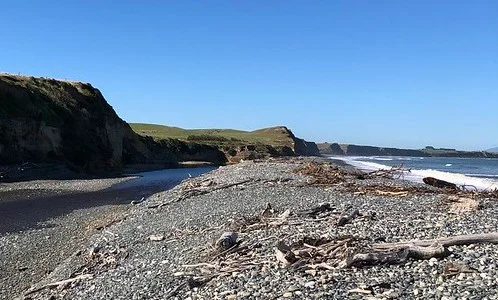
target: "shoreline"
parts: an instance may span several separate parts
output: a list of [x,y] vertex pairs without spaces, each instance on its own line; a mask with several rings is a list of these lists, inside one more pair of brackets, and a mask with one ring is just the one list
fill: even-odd
[[58,163],[51,164],[47,163],[41,164],[28,163],[20,165],[0,165],[0,193],[3,184],[20,183],[28,181],[75,180],[94,180],[115,179],[130,176],[126,174],[138,173],[161,170],[185,168],[195,168],[209,166],[220,166],[206,161],[179,161],[181,162],[169,163],[160,162],[154,163],[132,164],[124,165],[121,170],[104,172],[94,174],[86,173],[79,173],[68,169],[65,165]]
[[[498,227],[496,216],[498,209],[497,201],[478,197],[481,208],[456,215],[449,212],[448,194],[436,189],[413,183],[377,178],[360,180],[333,163],[307,158],[295,158],[245,162],[235,165],[221,167],[214,171],[185,181],[171,190],[156,194],[130,209],[126,219],[113,224],[91,237],[91,242],[81,248],[78,255],[73,255],[59,264],[53,272],[31,288],[42,288],[29,296],[35,299],[55,298],[88,299],[145,297],[149,299],[220,298],[236,299],[250,296],[255,299],[296,297],[329,299],[358,297],[363,293],[383,298],[437,298],[453,296],[496,296],[497,276],[498,246],[487,244],[449,247],[450,256],[425,260],[410,260],[403,264],[374,266],[369,268],[340,267],[346,257],[333,257],[323,262],[327,267],[310,267],[325,258],[314,255],[315,263],[306,258],[297,270],[287,266],[275,256],[275,245],[280,241],[293,247],[301,247],[303,239],[319,250],[318,238],[333,242],[344,237],[356,237],[346,244],[351,251],[363,251],[372,243],[444,237],[455,235],[489,232]],[[211,245],[227,230],[237,230],[242,243],[236,252],[213,258]],[[44,288],[44,284],[71,278],[71,274],[90,275],[61,290]],[[444,274],[444,266],[449,263],[463,264],[476,271],[447,278]],[[337,218],[356,207],[362,216],[349,220],[345,226],[337,226]],[[329,203],[330,209],[309,216],[321,203]],[[193,287],[188,287],[192,280],[206,280]],[[89,249],[99,249],[97,253],[89,256]],[[261,219],[265,214],[270,214],[270,220]],[[111,257],[115,263],[105,264]],[[82,267],[88,271],[78,274]],[[289,216],[283,217],[287,209]]]
[[[25,290],[31,285],[39,281],[66,259],[86,245],[95,234],[104,230],[112,224],[126,219],[128,213],[134,207],[131,203],[139,203],[143,198],[172,187],[181,181],[181,172],[168,179],[169,169],[163,179],[155,177],[153,182],[146,182],[147,176],[75,180],[35,180],[0,184],[0,255],[2,259],[0,263],[0,299],[12,299],[16,291]],[[141,185],[131,184],[133,180],[140,180]]]

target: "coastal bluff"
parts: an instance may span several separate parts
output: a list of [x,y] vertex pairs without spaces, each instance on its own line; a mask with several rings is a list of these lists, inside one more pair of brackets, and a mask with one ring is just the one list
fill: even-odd
[[43,78],[2,74],[0,78],[0,159],[2,165],[19,164],[24,162],[41,163],[63,163],[73,170],[89,173],[119,169],[125,162],[146,162],[150,156],[150,152],[125,121],[119,118],[115,111],[106,101],[100,91],[88,83],[65,81]]
[[[174,166],[183,161],[202,161],[220,165],[250,159],[269,157],[305,155],[319,155],[319,150],[315,143],[305,141],[294,136],[292,132],[284,126],[262,129],[251,132],[249,136],[263,139],[254,141],[250,139],[228,139],[220,138],[216,135],[190,135],[185,139],[175,137],[158,139],[147,134],[138,133],[126,122],[120,118],[98,89],[87,83],[47,78],[6,74],[0,74],[0,165],[13,166],[25,163],[63,165],[73,171],[84,173],[116,172],[122,170],[124,166],[134,164],[158,164],[169,167]],[[226,129],[227,132],[240,132]]]
[[385,147],[369,146],[349,144],[327,143],[321,143],[317,145],[321,154],[326,155],[355,156],[400,156],[423,157],[451,157],[474,158],[498,158],[498,153],[494,153],[486,151],[461,151],[454,149],[439,149],[429,146],[423,149],[406,149]]
[[185,129],[177,127],[153,124],[139,123],[130,123],[130,125],[135,132],[144,137],[157,143],[167,144],[176,141],[173,143],[184,143],[190,147],[195,143],[213,147],[219,150],[225,158],[227,163],[236,163],[242,160],[249,160],[266,158],[271,157],[294,156],[319,156],[320,154],[318,147],[314,142],[309,142],[295,136],[293,132],[285,126],[277,126],[250,131],[227,129]]

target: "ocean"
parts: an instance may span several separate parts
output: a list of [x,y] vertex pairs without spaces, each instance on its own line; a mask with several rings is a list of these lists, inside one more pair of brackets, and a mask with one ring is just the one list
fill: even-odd
[[498,189],[498,159],[484,158],[458,158],[436,157],[368,157],[330,156],[331,159],[337,160],[341,160],[348,164],[365,171],[372,171],[380,169],[389,169],[394,166],[402,166],[411,170],[403,176],[403,179],[418,182],[422,182],[423,177],[432,177],[454,183],[458,185],[467,185],[474,186],[480,190],[491,190]]

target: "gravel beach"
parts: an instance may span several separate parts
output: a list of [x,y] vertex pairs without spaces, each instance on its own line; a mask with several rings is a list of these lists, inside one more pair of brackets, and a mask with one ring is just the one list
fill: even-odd
[[[458,235],[497,232],[498,203],[493,199],[478,197],[479,209],[458,213],[449,213],[448,194],[410,182],[378,178],[360,180],[353,176],[334,184],[319,184],[310,176],[294,172],[310,163],[309,157],[260,161],[248,161],[220,168],[196,178],[187,179],[171,190],[153,195],[140,204],[127,207],[126,218],[117,220],[91,236],[87,244],[75,249],[67,259],[58,263],[49,273],[31,286],[19,285],[19,299],[309,299],[498,299],[498,244],[476,244],[447,247],[445,257],[411,260],[398,264],[375,264],[371,266],[353,266],[344,264],[353,254],[366,252],[372,244],[439,238]],[[14,241],[8,236],[0,238],[2,259],[11,259],[17,249],[33,243],[27,233]],[[237,231],[239,245],[226,251],[216,249],[215,242],[226,231]],[[356,209],[361,214],[339,226],[340,219]],[[282,246],[287,246],[294,251],[282,258]],[[325,245],[332,245],[334,250],[322,255]],[[72,240],[69,234],[54,239],[61,241]],[[0,277],[0,291],[5,292],[7,287]],[[316,213],[309,209],[327,207]],[[56,243],[53,252],[59,251]]]

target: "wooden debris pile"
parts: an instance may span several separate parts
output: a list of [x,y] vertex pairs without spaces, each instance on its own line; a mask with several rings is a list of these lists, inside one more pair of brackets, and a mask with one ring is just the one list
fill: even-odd
[[88,273],[95,275],[104,272],[108,270],[114,269],[122,263],[129,255],[128,251],[124,248],[117,246],[109,244],[103,245],[97,245],[90,248],[88,252],[85,256],[85,264],[80,267],[73,275],[90,274]]
[[229,226],[232,231],[247,232],[255,230],[266,229],[273,227],[278,227],[285,224],[288,224],[289,218],[291,214],[290,210],[287,210],[279,214],[276,210],[275,211],[269,203],[268,203],[265,209],[259,215],[248,217],[244,216],[231,220]]
[[293,171],[295,173],[312,177],[310,185],[335,187],[338,191],[349,192],[357,195],[372,194],[381,196],[400,197],[404,197],[413,194],[438,194],[457,195],[461,197],[473,198],[483,198],[498,199],[498,189],[490,190],[478,190],[475,186],[469,185],[459,185],[432,177],[423,178],[423,182],[427,185],[414,185],[392,184],[387,185],[381,181],[378,182],[374,181],[362,184],[363,180],[379,178],[396,179],[403,179],[404,175],[411,172],[411,169],[404,168],[403,166],[394,166],[389,169],[381,169],[366,173],[358,171],[352,171],[340,168],[329,163],[323,163],[311,162]]
[[392,179],[400,179],[404,178],[404,175],[411,172],[411,169],[407,168],[405,168],[402,164],[398,166],[392,166],[391,168],[387,169],[381,169],[366,173],[363,173],[358,176],[358,179],[370,179],[378,177]]
[[340,237],[335,239],[318,238],[307,236],[298,241],[288,245],[283,241],[279,241],[275,247],[275,258],[285,267],[294,270],[301,270],[311,275],[316,274],[316,269],[323,269],[332,270],[338,267],[340,262],[345,259],[349,248],[353,245],[356,240],[354,237]]
[[315,185],[326,185],[337,184],[345,182],[349,178],[355,177],[354,175],[338,167],[331,164],[325,163],[311,162],[293,171],[297,174],[310,176],[313,178],[310,184]]
[[[467,245],[477,243],[498,243],[498,232],[482,234],[455,236],[430,240],[418,240],[395,243],[375,243],[368,238],[355,236],[318,236],[311,234],[300,234],[300,238],[293,238],[289,235],[270,236],[263,238],[251,233],[255,231],[267,231],[269,227],[300,225],[306,222],[326,222],[325,226],[353,226],[356,219],[365,218],[375,221],[377,216],[372,212],[366,214],[353,207],[349,207],[342,212],[338,212],[328,202],[315,207],[294,212],[287,210],[279,214],[270,204],[257,216],[240,218],[238,225],[229,224],[230,228],[239,230],[223,232],[208,250],[201,263],[181,266],[173,275],[183,283],[171,290],[169,296],[174,295],[184,287],[198,287],[224,277],[232,277],[249,270],[263,273],[279,267],[294,272],[302,272],[315,277],[320,269],[326,272],[346,268],[359,268],[375,265],[403,264],[410,260],[414,260],[446,257],[449,253],[448,247],[456,245]],[[464,266],[446,264],[444,271],[446,276],[452,276],[461,272],[471,272]]]

